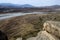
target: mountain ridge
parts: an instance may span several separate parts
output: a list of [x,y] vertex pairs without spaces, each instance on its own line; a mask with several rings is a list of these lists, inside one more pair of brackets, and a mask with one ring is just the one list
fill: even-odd
[[10,8],[18,8],[22,7],[20,8],[29,7],[35,7],[29,4],[24,4],[22,5],[18,4],[6,3],[0,3],[0,7],[1,7],[5,8],[3,7]]

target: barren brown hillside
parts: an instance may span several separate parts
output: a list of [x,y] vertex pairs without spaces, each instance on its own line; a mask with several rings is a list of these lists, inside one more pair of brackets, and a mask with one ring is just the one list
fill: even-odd
[[30,14],[32,15],[28,15],[16,17],[4,20],[1,20],[0,23],[0,30],[6,33],[8,37],[12,40],[14,40],[10,38],[13,38],[22,37],[23,39],[24,40],[27,38],[32,37],[33,35],[33,37],[37,36],[37,33],[43,29],[43,23],[46,21],[51,21],[49,20],[56,21],[60,21],[60,14]]

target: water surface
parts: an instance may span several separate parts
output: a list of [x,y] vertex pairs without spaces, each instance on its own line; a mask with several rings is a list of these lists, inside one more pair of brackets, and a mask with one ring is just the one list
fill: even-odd
[[21,16],[29,14],[42,14],[46,12],[38,12],[26,13],[22,13],[18,12],[16,13],[12,13],[0,14],[0,20],[9,18],[19,16]]

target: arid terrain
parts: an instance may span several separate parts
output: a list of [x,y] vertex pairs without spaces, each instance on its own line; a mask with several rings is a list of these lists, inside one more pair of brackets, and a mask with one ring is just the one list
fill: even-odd
[[0,40],[60,40],[60,0],[0,0]]
[[[16,40],[16,39],[18,40],[17,38],[22,38],[22,40],[33,40],[33,39],[27,39],[32,37],[36,37],[39,34],[39,31],[40,33],[43,33],[41,34],[43,36],[41,37],[42,39],[36,39],[36,40],[44,40],[44,38],[43,37],[44,35],[50,35],[51,37],[50,39],[46,39],[46,40],[54,40],[55,37],[53,38],[50,34],[44,31],[43,31],[44,26],[43,25],[46,21],[60,21],[60,14],[58,14],[56,13],[54,14],[54,13],[48,13],[48,14],[28,14],[23,16],[12,17],[13,18],[5,19],[5,20],[0,20],[0,30],[7,34],[9,40]],[[48,34],[43,34],[44,32]],[[55,40],[59,39],[59,37],[56,39]],[[47,38],[50,36],[47,36]],[[50,30],[48,30],[49,32]],[[47,30],[45,29],[45,30]],[[52,34],[53,35],[53,33]],[[60,27],[60,26],[59,27]],[[42,32],[43,31],[43,32]],[[60,35],[60,34],[59,34]],[[52,39],[51,38],[52,38]],[[34,40],[35,40],[35,39]]]

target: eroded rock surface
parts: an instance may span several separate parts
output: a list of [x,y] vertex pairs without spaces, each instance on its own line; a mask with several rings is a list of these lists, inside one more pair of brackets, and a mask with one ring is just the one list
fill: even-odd
[[22,38],[18,38],[15,40],[22,40]]
[[60,40],[58,38],[52,35],[45,31],[42,31],[38,33],[37,37],[33,37],[26,39],[29,40]]
[[40,31],[42,32],[38,33],[38,36],[36,40],[60,40],[58,38],[53,35],[52,35],[45,31]]
[[52,34],[58,37],[60,37],[60,22],[58,21],[48,21],[44,23],[44,28],[43,29]]
[[28,40],[60,40],[60,22],[58,21],[47,21],[42,25],[44,26],[43,29],[45,31],[40,31],[36,37],[32,37],[27,39]]

